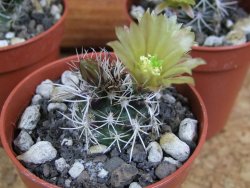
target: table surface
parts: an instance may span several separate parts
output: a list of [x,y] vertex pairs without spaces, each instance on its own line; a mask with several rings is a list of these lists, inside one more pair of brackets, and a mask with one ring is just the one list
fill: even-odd
[[[187,179],[181,188],[250,188],[250,120],[250,72],[249,70],[247,77],[241,90],[231,115],[226,126],[222,132],[208,141],[203,148],[201,153],[195,162]],[[0,188],[23,188],[25,187],[19,177],[15,169],[7,157],[3,149],[0,149]]]

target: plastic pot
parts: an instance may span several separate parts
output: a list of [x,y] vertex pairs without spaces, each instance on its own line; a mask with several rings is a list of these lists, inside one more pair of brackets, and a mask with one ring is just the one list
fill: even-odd
[[[233,106],[247,73],[250,63],[250,58],[249,54],[250,50],[250,42],[240,45],[233,46],[213,47],[193,47],[191,53],[191,57],[198,57],[206,60],[207,64],[199,67],[194,70],[193,75],[195,82],[195,86],[198,91],[203,99],[207,109],[209,126],[208,127],[207,140],[213,136],[221,131],[225,126]],[[138,3],[138,0],[129,0],[125,3],[125,7],[127,14],[127,19],[132,22],[132,19],[129,14],[130,7],[135,3]],[[246,11],[250,12],[250,5],[249,1],[243,0],[240,3],[241,7],[245,8]]]
[[0,93],[0,112],[5,100],[11,91],[17,83],[30,73],[42,66],[46,64],[59,58],[60,44],[62,40],[63,35],[65,18],[68,10],[67,1],[63,0],[64,6],[64,12],[60,20],[55,23],[51,28],[44,32],[22,43],[5,47],[0,48],[0,84],[1,88]]
[[[56,186],[46,182],[43,180],[37,177],[26,169],[16,158],[16,154],[13,150],[12,145],[17,122],[18,122],[20,116],[26,107],[30,102],[33,95],[38,84],[40,84],[42,80],[49,79],[54,80],[59,79],[63,71],[70,69],[70,65],[67,63],[73,60],[77,60],[77,56],[73,56],[71,57],[56,61],[37,70],[33,73],[28,76],[17,85],[11,93],[7,99],[3,107],[0,120],[0,135],[3,147],[9,157],[17,169],[23,181],[29,188],[56,187]],[[189,100],[192,112],[194,113],[199,122],[199,137],[197,146],[195,150],[190,157],[184,164],[184,165],[171,175],[156,183],[147,187],[150,188],[156,187],[159,188],[176,188],[180,186],[186,177],[189,171],[191,165],[199,153],[205,141],[207,128],[207,116],[205,107],[203,102],[197,91],[193,87],[186,85],[182,85],[177,87],[178,91],[188,98]],[[90,53],[89,55],[85,57],[90,57]]]

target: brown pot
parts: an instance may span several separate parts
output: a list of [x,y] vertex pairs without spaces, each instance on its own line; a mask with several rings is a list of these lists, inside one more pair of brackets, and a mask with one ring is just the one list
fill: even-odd
[[60,45],[63,35],[64,25],[65,19],[67,12],[67,2],[68,1],[64,0],[64,12],[61,19],[54,25],[50,29],[22,43],[5,47],[0,48],[0,84],[1,88],[0,93],[0,112],[5,100],[10,92],[21,79],[38,68],[50,62],[59,58]]
[[123,0],[69,0],[68,3],[69,9],[69,13],[66,19],[65,33],[63,41],[62,46],[66,48],[85,47],[97,47],[97,48],[106,46],[106,43],[116,39],[115,30],[115,26],[123,26],[126,20],[125,13],[121,13],[124,10],[123,5]]
[[[193,75],[195,79],[195,86],[198,91],[202,97],[206,106],[208,114],[209,124],[208,128],[207,139],[211,138],[213,136],[221,131],[226,124],[228,118],[232,109],[234,103],[241,87],[248,70],[250,63],[250,58],[249,54],[250,50],[250,42],[242,45],[222,47],[193,47],[191,53],[191,57],[199,57],[206,60],[207,64],[199,67],[194,70]],[[138,2],[137,0],[127,0],[125,7],[127,11],[127,19],[131,21],[132,20],[129,14],[129,11],[132,4]],[[249,1],[243,0],[239,4],[248,11],[250,11],[250,5]]]
[[[13,150],[12,145],[17,122],[18,122],[20,116],[28,104],[29,104],[34,93],[37,85],[41,83],[42,80],[48,79],[55,80],[59,78],[62,72],[70,68],[69,62],[72,60],[76,60],[78,56],[74,56],[56,61],[37,70],[33,73],[28,76],[17,85],[11,93],[6,101],[2,110],[0,121],[0,135],[4,149],[11,160],[17,169],[22,179],[27,186],[27,187],[32,188],[56,187],[56,186],[46,182],[43,180],[37,177],[26,169],[16,158],[16,154]],[[175,188],[179,187],[186,177],[189,171],[190,167],[194,160],[197,156],[201,149],[201,148],[205,141],[207,128],[207,117],[206,110],[201,98],[197,92],[193,87],[186,85],[182,85],[177,87],[178,91],[188,98],[193,112],[197,118],[199,122],[199,137],[198,144],[195,150],[190,157],[184,164],[184,165],[171,175],[156,183],[147,187],[150,188],[156,187],[159,188]]]

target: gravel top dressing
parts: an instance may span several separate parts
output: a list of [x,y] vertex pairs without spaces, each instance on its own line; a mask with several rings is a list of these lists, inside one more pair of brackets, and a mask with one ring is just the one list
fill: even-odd
[[5,47],[9,45],[12,45],[24,42],[29,39],[47,30],[51,27],[60,19],[63,12],[63,5],[62,0],[24,0],[20,1],[13,0],[8,3],[3,0],[2,5],[0,2],[0,47]]

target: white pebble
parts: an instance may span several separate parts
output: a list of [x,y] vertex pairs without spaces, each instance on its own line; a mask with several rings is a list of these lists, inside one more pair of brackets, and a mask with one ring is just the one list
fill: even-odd
[[133,18],[140,20],[145,12],[144,8],[142,6],[138,6],[132,5],[130,13]]
[[61,14],[57,13],[59,14],[54,15],[55,20],[59,20],[61,18]]
[[219,46],[223,45],[223,43],[224,37],[222,36],[223,37],[212,36],[214,35],[207,37],[204,43],[204,46]]
[[53,83],[52,81],[47,79],[48,80],[43,81],[40,85],[38,85],[36,89],[36,93],[39,94],[46,99],[50,99],[51,94],[53,91],[53,87],[54,89]]
[[188,145],[184,142],[179,139],[175,134],[168,132],[161,136],[160,140],[160,144],[162,148],[164,151],[175,159],[181,162],[187,160],[190,154],[190,149]]
[[179,130],[178,135],[181,140],[185,142],[190,146],[192,146],[192,143],[194,143],[198,137],[197,130],[197,122],[198,124],[197,120],[196,120],[189,118],[185,118],[185,119],[181,121],[179,128]]
[[60,14],[60,8],[58,6],[54,5],[53,6],[52,4],[51,9],[50,11],[51,15],[55,16],[56,14]]
[[100,145],[91,146],[88,151],[90,155],[91,154],[96,154],[105,153],[107,149],[107,146],[99,144]]
[[7,39],[11,39],[15,37],[15,33],[13,32],[7,32],[5,35],[6,40]]
[[106,178],[107,177],[109,172],[104,169],[101,169],[97,176],[100,178]]
[[42,99],[42,96],[38,94],[37,94],[33,96],[32,101],[32,105],[39,105]]
[[17,44],[27,41],[25,39],[21,38],[12,38],[10,42],[12,46],[13,45]]
[[79,176],[84,169],[84,168],[83,164],[77,161],[72,165],[72,166],[69,171],[70,172],[68,172],[71,177],[75,179],[76,178]]
[[14,145],[18,147],[21,151],[26,151],[30,149],[30,148],[34,143],[34,142],[29,134],[24,130],[22,130],[19,134],[14,141]]
[[142,187],[139,183],[135,182],[132,182],[129,186],[129,188],[142,188]]
[[72,146],[73,145],[73,141],[70,137],[69,139],[65,138],[64,138],[61,143],[62,147],[63,145],[68,146]]
[[72,181],[70,179],[66,179],[65,182],[65,187],[70,187]]
[[61,87],[54,87],[54,88],[51,94],[51,101],[56,102],[63,102],[65,100],[71,99],[75,97],[75,95],[74,95],[70,92],[70,88],[63,87],[59,86]]
[[169,162],[171,164],[176,165],[177,168],[178,166],[178,168],[182,166],[182,163],[170,157],[164,157],[163,161]]
[[163,99],[167,102],[171,104],[174,104],[176,101],[176,99],[172,96],[168,94],[164,94],[163,97]]
[[0,47],[4,47],[8,46],[8,41],[6,40],[0,40]]
[[66,163],[66,162],[64,158],[60,158],[56,160],[55,161],[55,166],[57,170],[57,171],[62,172],[64,172],[62,171],[70,166]]
[[39,142],[38,142],[32,146],[31,147],[29,150],[22,154],[18,156],[17,157],[18,160],[21,160],[28,163],[41,164],[45,163],[45,162],[53,160],[56,156],[57,154],[57,150],[52,146],[50,142],[46,141],[41,141]]
[[160,145],[158,144],[160,143],[155,142],[151,142],[148,146],[147,148],[148,152],[148,161],[153,162],[161,162],[161,161],[163,157],[163,152]]
[[234,22],[232,20],[228,19],[226,21],[226,26],[227,28],[231,28],[234,24]]
[[31,105],[33,106],[28,106],[25,110],[21,117],[20,124],[19,122],[18,128],[27,130],[31,130],[35,129],[35,128],[37,124],[40,119],[40,115],[41,116],[39,109],[40,111],[40,106],[38,105]]
[[40,0],[40,3],[42,7],[46,7],[47,5],[47,0]]
[[58,110],[57,111],[65,112],[67,109],[67,105],[63,103],[50,103],[47,107],[48,112],[54,111]]
[[79,84],[79,79],[76,74],[75,75],[72,71],[68,71],[68,70],[64,72],[63,73],[61,77],[61,82],[65,85],[71,86],[75,86]]

